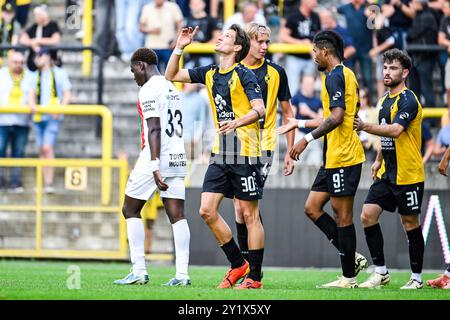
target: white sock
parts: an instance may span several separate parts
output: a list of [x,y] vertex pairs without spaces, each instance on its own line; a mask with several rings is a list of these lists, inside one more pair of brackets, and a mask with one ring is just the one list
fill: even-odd
[[381,275],[385,275],[388,271],[386,267],[386,265],[382,265],[384,266],[376,266],[375,268],[375,272]]
[[139,276],[147,273],[146,268],[144,248],[145,233],[143,223],[140,218],[130,218],[126,219],[128,239],[130,251],[130,256],[132,264],[133,272],[134,274]]
[[447,276],[450,277],[450,271],[447,271],[447,270],[443,273]]
[[422,282],[422,278],[421,273],[412,273],[411,275],[411,279],[418,280],[416,281]]
[[189,227],[186,219],[182,219],[172,225],[175,247],[176,274],[175,277],[180,280],[183,279],[189,279],[188,269],[189,259],[190,233]]

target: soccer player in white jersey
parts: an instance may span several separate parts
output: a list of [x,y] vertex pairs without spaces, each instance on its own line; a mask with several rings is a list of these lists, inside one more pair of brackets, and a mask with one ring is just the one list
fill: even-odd
[[139,92],[138,108],[141,133],[141,152],[128,180],[125,192],[125,199],[122,211],[126,221],[132,267],[132,271],[124,278],[113,282],[120,285],[145,284],[150,280],[146,269],[144,249],[144,227],[141,219],[140,212],[146,201],[150,199],[158,188],[168,217],[172,225],[175,245],[176,267],[176,275],[164,285],[171,286],[182,286],[191,284],[188,272],[190,233],[187,221],[184,215],[186,160],[183,137],[182,113],[180,95],[178,91],[171,82],[161,75],[157,67],[158,61],[155,51],[145,48],[140,48],[131,57],[131,71],[134,75],[134,79],[141,88]]

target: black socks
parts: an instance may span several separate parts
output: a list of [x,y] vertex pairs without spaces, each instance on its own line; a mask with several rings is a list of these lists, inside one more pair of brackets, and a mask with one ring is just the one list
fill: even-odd
[[347,278],[351,278],[355,277],[355,261],[356,239],[356,234],[355,229],[353,224],[345,227],[337,227],[337,232],[339,241],[340,249],[339,251],[343,273],[343,276]]
[[237,268],[242,266],[245,262],[243,257],[233,237],[228,243],[222,245],[221,247],[222,249],[225,253],[227,257],[227,258],[231,264],[231,268]]
[[422,271],[424,252],[424,248],[425,246],[421,228],[420,226],[417,228],[406,232],[408,237],[409,253],[410,259],[411,269],[413,273],[421,273]]
[[375,266],[385,266],[384,252],[383,248],[384,242],[382,232],[379,223],[375,224],[375,225],[365,228],[364,229],[366,240],[373,262]]
[[323,213],[315,222],[316,226],[324,233],[329,240],[331,244],[337,248],[339,252],[339,243],[338,236],[337,225],[335,221],[331,216],[326,213]]

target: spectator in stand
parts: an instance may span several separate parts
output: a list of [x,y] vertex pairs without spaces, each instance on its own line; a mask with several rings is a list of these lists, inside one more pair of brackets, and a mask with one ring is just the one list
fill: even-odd
[[[317,0],[302,0],[298,8],[298,9],[287,15],[286,19],[282,19],[279,36],[279,42],[303,45],[312,45],[312,41],[317,32],[320,31],[320,19],[317,13],[313,11],[317,6]],[[316,75],[316,67],[311,57],[311,53],[306,53],[304,54],[288,54],[286,57],[286,71],[288,79],[290,92],[297,92],[299,87],[300,79],[301,75]]]
[[[410,89],[420,98],[422,95],[424,99],[423,107],[435,107],[435,95],[432,80],[433,70],[437,56],[436,52],[426,52],[412,52],[411,55],[413,64],[410,76]],[[437,45],[438,27],[433,14],[427,4],[427,0],[413,0],[412,5],[416,14],[410,29],[408,31],[408,44],[412,45],[416,44],[419,45]]]
[[[360,88],[359,92],[360,100],[360,108],[358,114],[359,118],[365,122],[378,124],[378,111],[372,104],[370,99],[370,95],[368,89],[364,88]],[[377,153],[377,149],[379,141],[378,137],[368,133],[364,131],[359,131],[359,137],[363,145],[366,158],[367,162],[372,162],[376,159]]]
[[433,156],[437,157],[441,157],[445,152],[446,150],[450,145],[450,125],[448,124],[447,124],[440,129],[437,136],[436,141],[433,152]]
[[218,13],[219,15],[219,0],[209,0],[211,1],[206,1],[206,12],[212,17],[217,19],[219,18]]
[[433,154],[433,153],[435,146],[435,140],[431,131],[429,122],[423,120],[422,125],[422,147],[421,149],[423,164],[426,164]]
[[412,0],[385,0],[382,6],[382,15],[389,19],[389,26],[393,34],[396,41],[395,47],[401,49],[406,49],[408,29],[412,26],[412,22],[416,15],[416,9],[412,4]]
[[[61,32],[57,23],[51,20],[48,13],[48,9],[46,5],[41,5],[33,9],[35,23],[24,32],[21,35],[19,42],[23,45],[31,48],[28,56],[27,65],[31,71],[35,71],[37,68],[34,62],[36,54],[40,49],[42,47],[59,45],[61,41]],[[51,53],[53,61],[57,59],[56,51],[52,51]]]
[[[217,19],[207,15],[205,8],[205,0],[190,0],[190,8],[191,16],[186,19],[185,26],[194,28],[198,25],[199,29],[194,37],[194,42],[207,43],[215,43],[217,39],[220,35],[221,29]],[[185,60],[185,68],[191,68],[208,65],[214,63],[214,54],[185,54],[184,58]]]
[[144,40],[144,35],[139,30],[139,23],[138,23],[141,11],[144,4],[144,0],[115,0],[116,20],[116,37],[119,49],[121,53],[121,59],[126,62],[130,61],[131,56],[134,51],[143,46]]
[[28,20],[29,10],[30,9],[32,0],[16,0],[16,18],[17,20],[20,24],[22,29],[25,29]]
[[[36,103],[43,106],[58,107],[62,107],[70,103],[71,95],[70,91],[71,85],[67,74],[64,69],[55,66],[48,49],[42,48],[37,53],[35,60],[36,65],[38,69],[36,73],[35,86],[34,94],[31,95],[31,108],[35,111]],[[33,119],[37,146],[39,150],[41,159],[54,159],[54,147],[62,119],[62,115],[54,114],[42,114],[34,112]],[[44,187],[45,193],[54,193],[55,190],[53,185],[54,175],[54,168],[50,167],[43,167]]]
[[243,3],[241,7],[241,10],[237,12],[227,19],[224,24],[222,30],[224,33],[228,30],[231,25],[236,24],[240,25],[242,28],[246,25],[251,22],[255,22],[262,25],[266,25],[266,20],[263,11],[258,8],[257,4],[248,1]]
[[95,42],[103,51],[105,59],[115,55],[116,51],[117,43],[115,35],[116,24],[115,21],[115,0],[95,0],[95,21],[94,19],[95,26],[95,31],[94,36]]
[[[18,45],[19,36],[21,31],[20,23],[16,21],[15,16],[15,12],[13,4],[7,1],[2,7],[0,15],[0,44],[5,45]],[[7,56],[7,50],[0,50],[0,59]]]
[[182,92],[181,96],[183,103],[183,124],[184,130],[183,134],[185,143],[186,156],[188,160],[193,160],[199,158],[201,155],[201,147],[202,137],[205,130],[206,122],[208,119],[207,115],[208,115],[209,104],[203,99],[199,92],[199,84],[185,83],[183,92]]
[[176,2],[180,9],[182,13],[184,18],[188,18],[191,14],[190,4],[190,0],[176,0]]
[[[294,109],[295,119],[304,120],[323,118],[323,107],[320,99],[315,96],[315,77],[308,75],[304,75],[301,79],[300,90],[298,90],[291,100],[291,103]],[[296,164],[303,163],[301,164],[320,165],[322,162],[322,143],[320,139],[310,144],[301,155],[300,160],[296,162]],[[303,138],[306,134],[310,133],[313,129],[303,128],[299,128],[296,132],[295,142],[296,142]]]
[[154,50],[158,56],[160,65],[164,63],[164,67],[160,66],[163,73],[175,46],[178,33],[180,32],[183,24],[183,16],[179,6],[175,3],[169,2],[165,0],[154,0],[153,2],[144,6],[140,20],[140,30],[147,35],[146,38],[145,46]]
[[[5,67],[0,70],[0,105],[14,107],[29,106],[30,93],[33,89],[33,76],[31,72],[24,67],[25,63],[25,59],[22,53],[9,50],[8,67]],[[12,158],[23,158],[28,140],[30,121],[30,114],[12,114],[0,113],[0,158],[5,158],[7,154],[8,145],[10,145]],[[3,168],[0,168],[0,188],[7,187],[10,192],[17,193],[21,193],[24,191],[21,174],[21,168],[17,167],[12,167],[9,181],[7,181]]]
[[341,36],[344,42],[344,61],[346,62],[357,52],[353,44],[353,41],[346,28],[344,28],[338,24],[335,16],[330,10],[326,9],[322,9],[319,13],[321,24],[321,30],[331,30],[335,32]]
[[[428,4],[433,13],[438,26],[440,26],[442,21],[445,16],[444,11],[444,7],[448,5],[448,0],[430,0]],[[446,96],[445,75],[445,71],[447,59],[447,51],[439,51],[438,54],[438,61],[440,72],[441,87],[442,89],[441,94]]]
[[384,52],[391,48],[395,47],[395,39],[392,32],[389,27],[386,27],[385,24],[387,21],[382,14],[377,14],[372,12],[373,16],[369,16],[370,19],[373,19],[374,27],[372,40],[373,42],[373,48],[369,51],[369,55],[376,64],[376,68],[377,94],[378,97],[381,97],[386,91],[384,84],[383,68],[384,68],[383,56]]
[[366,0],[352,0],[347,4],[345,4],[337,8],[337,12],[345,17],[348,32],[353,40],[353,44],[356,50],[356,54],[346,63],[351,69],[355,70],[356,64],[358,64],[362,78],[362,84],[372,92],[373,92],[372,83],[372,62],[369,56],[369,52],[372,46],[372,31],[367,27],[366,4]]
[[[439,45],[445,47],[449,56],[450,52],[450,5],[449,1],[445,1],[443,8],[444,15],[441,22],[438,35],[438,41]],[[450,59],[447,59],[445,70],[445,88],[447,92],[447,102],[450,111]]]

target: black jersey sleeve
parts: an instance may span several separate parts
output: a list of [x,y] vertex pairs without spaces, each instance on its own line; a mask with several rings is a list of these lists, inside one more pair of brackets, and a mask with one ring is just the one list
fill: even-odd
[[206,75],[208,71],[214,68],[214,65],[207,65],[209,66],[205,66],[197,67],[192,69],[188,69],[189,75],[192,83],[198,83],[205,84],[206,79]]
[[343,72],[338,70],[334,70],[334,71],[330,73],[327,77],[325,81],[325,85],[329,96],[329,105],[330,109],[335,107],[339,107],[345,109],[346,108],[345,103],[345,80]]
[[260,86],[259,85],[255,74],[250,70],[246,68],[239,68],[237,70],[239,78],[249,101],[251,101],[255,99],[263,99]]
[[277,66],[276,69],[278,72],[280,76],[280,80],[277,98],[278,98],[279,101],[289,101],[291,98],[291,94],[289,89],[287,76],[285,70],[281,67]]
[[398,111],[395,116],[393,123],[397,123],[401,125],[406,129],[409,125],[415,118],[417,116],[419,105],[417,100],[413,93],[407,90],[401,94],[397,104],[398,106]]

